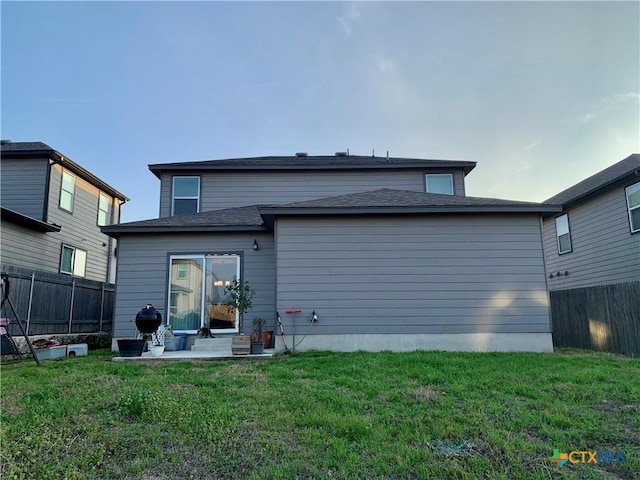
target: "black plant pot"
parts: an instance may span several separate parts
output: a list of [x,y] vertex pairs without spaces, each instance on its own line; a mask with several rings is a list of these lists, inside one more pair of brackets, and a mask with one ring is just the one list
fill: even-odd
[[141,339],[117,339],[119,354],[120,357],[141,357],[147,340]]
[[251,343],[251,354],[260,354],[264,353],[264,344],[262,343]]

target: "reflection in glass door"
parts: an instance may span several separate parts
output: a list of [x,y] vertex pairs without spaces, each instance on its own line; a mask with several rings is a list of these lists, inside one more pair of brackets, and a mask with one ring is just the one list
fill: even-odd
[[187,255],[171,256],[170,261],[170,287],[168,320],[174,330],[194,332],[203,326],[213,329],[220,333],[237,332],[237,312],[227,305],[228,297],[225,293],[225,287],[229,285],[232,280],[239,278],[240,268],[240,256],[235,254],[221,255]]
[[229,286],[233,280],[239,278],[239,266],[240,264],[238,255],[212,255],[206,257],[205,304],[204,314],[205,318],[204,326],[206,326],[213,330],[218,330],[237,331],[237,312],[231,307],[227,305],[229,298],[225,291],[225,287]]

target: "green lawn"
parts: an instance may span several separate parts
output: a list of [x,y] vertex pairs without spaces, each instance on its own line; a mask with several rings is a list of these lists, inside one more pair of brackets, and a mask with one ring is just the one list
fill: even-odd
[[[1,457],[3,479],[246,479],[339,478],[360,479],[489,478],[494,479],[637,478],[640,471],[640,360],[614,355],[567,351],[555,354],[484,354],[431,352],[338,354],[324,352],[281,356],[270,361],[178,362],[111,362],[111,352],[99,351],[86,356],[45,362],[38,369],[32,360],[2,366]],[[554,448],[566,453],[573,451],[624,451],[624,464],[567,464],[561,468],[550,461]]]

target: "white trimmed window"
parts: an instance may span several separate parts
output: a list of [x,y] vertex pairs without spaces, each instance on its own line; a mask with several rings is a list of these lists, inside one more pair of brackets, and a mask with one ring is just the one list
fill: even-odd
[[570,231],[569,223],[567,213],[555,219],[557,241],[558,249],[558,253],[561,254],[567,253],[572,251]]
[[60,271],[61,273],[81,277],[85,276],[87,252],[83,250],[75,248],[71,246],[62,244]]
[[453,184],[453,178],[451,174],[426,174],[426,192],[429,193],[450,195],[454,195]]
[[199,209],[200,178],[196,176],[178,176],[173,177],[172,194],[172,215],[176,215],[198,213]]
[[63,170],[62,175],[60,198],[59,207],[69,212],[73,212],[75,189],[75,176],[71,173],[69,171]]
[[626,188],[626,194],[629,218],[630,224],[630,228],[632,233],[640,232],[640,182],[637,183]]
[[98,226],[102,226],[109,225],[110,201],[110,197],[105,194],[101,192],[99,196],[98,215],[97,222]]

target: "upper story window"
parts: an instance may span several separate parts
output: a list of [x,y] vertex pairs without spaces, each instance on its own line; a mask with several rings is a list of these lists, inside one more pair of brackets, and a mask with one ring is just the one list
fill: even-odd
[[567,253],[572,251],[570,231],[569,223],[567,213],[555,219],[557,241],[558,249],[558,253],[561,254]]
[[83,250],[75,248],[71,246],[62,244],[62,248],[60,266],[60,272],[66,274],[82,277],[85,276],[87,252]]
[[97,223],[98,226],[104,226],[110,224],[109,218],[110,210],[110,197],[107,195],[101,192],[99,196],[98,214]]
[[453,184],[453,176],[450,174],[426,174],[426,192],[428,193],[454,195]]
[[173,177],[172,200],[172,215],[196,213],[199,211],[200,178],[193,176],[178,176]]
[[71,173],[69,171],[63,170],[62,177],[59,208],[72,212],[73,212],[74,201],[75,191],[75,176]]
[[637,183],[626,188],[626,194],[630,224],[630,228],[632,233],[640,232],[640,182]]

